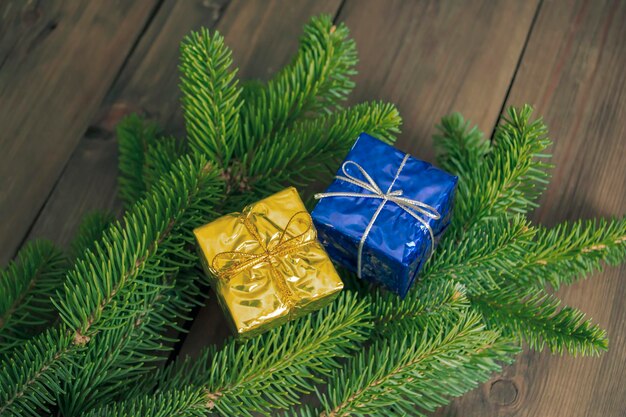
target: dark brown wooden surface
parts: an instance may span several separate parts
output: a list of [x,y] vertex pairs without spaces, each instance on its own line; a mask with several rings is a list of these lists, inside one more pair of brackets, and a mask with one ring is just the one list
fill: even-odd
[[27,2],[17,0],[3,2],[0,6],[2,21],[0,32],[0,145],[2,156],[0,167],[0,262],[6,262],[15,252],[44,203],[101,101],[128,55],[155,7],[156,0],[138,2],[64,1]]
[[[345,0],[303,1],[154,0],[139,2],[3,2],[0,8],[0,263],[5,263],[25,239],[44,236],[67,245],[84,211],[101,208],[120,211],[116,198],[117,150],[113,132],[116,121],[129,112],[143,112],[177,135],[183,132],[178,100],[176,67],[179,40],[190,30],[203,25],[220,30],[231,47],[242,78],[267,78],[291,58],[303,23],[313,14],[328,13],[348,24],[357,43],[360,59],[357,86],[350,102],[378,99],[393,101],[399,106],[405,121],[398,147],[431,161],[434,155],[430,138],[438,118],[451,111],[460,111],[490,135],[505,104],[533,103],[549,125],[554,143],[554,179],[534,219],[548,225],[567,219],[626,214],[626,3],[619,1],[419,1]],[[568,303],[580,307],[610,332],[611,350],[600,358],[577,359],[525,352],[515,365],[436,414],[443,416],[626,416],[626,283],[626,268],[613,269],[559,292]],[[226,332],[216,306],[210,303],[198,316],[180,353],[195,355],[205,344],[217,342]]]

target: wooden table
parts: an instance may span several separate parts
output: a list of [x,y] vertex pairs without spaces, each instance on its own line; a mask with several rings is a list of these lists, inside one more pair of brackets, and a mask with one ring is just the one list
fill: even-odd
[[[626,1],[459,0],[446,2],[349,0],[247,1],[210,0],[78,1],[49,0],[44,2],[9,0],[0,4],[0,263],[5,264],[28,238],[47,237],[66,245],[84,212],[94,209],[120,209],[116,194],[116,145],[113,126],[128,112],[143,112],[175,134],[184,134],[177,96],[177,61],[179,40],[190,30],[202,25],[221,30],[232,49],[241,77],[267,79],[293,55],[301,28],[311,15],[327,13],[349,26],[358,45],[360,60],[352,102],[380,99],[396,102],[405,120],[398,146],[426,160],[433,160],[431,137],[436,122],[450,111],[460,111],[490,135],[506,105],[532,103],[549,125],[554,143],[554,178],[533,219],[547,225],[570,219],[626,214]],[[566,302],[583,309],[610,332],[611,350],[600,358],[579,359],[524,352],[514,366],[436,414],[443,416],[586,416],[609,417],[626,416],[626,268],[614,268],[559,292]],[[181,352],[193,354],[225,333],[212,314],[201,311]]]

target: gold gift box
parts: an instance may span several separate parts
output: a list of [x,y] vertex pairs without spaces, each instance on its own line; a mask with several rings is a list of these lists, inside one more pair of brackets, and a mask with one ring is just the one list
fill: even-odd
[[238,335],[249,337],[320,308],[332,301],[343,288],[343,284],[322,245],[317,241],[315,228],[309,215],[295,188],[291,187],[246,207],[241,213],[231,213],[194,230],[204,268],[210,277],[219,301]]

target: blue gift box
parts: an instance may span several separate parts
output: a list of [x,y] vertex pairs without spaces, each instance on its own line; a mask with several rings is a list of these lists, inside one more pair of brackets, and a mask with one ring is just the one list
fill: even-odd
[[312,214],[319,238],[334,261],[358,274],[361,278],[381,284],[404,298],[419,271],[431,253],[450,220],[457,178],[423,161],[417,159],[363,132],[358,138],[337,173],[336,178],[326,191],[315,196],[320,199]]

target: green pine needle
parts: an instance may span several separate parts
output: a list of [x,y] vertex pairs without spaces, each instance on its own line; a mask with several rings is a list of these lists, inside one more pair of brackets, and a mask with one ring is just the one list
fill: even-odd
[[383,338],[395,333],[407,332],[425,328],[428,324],[432,324],[436,320],[448,320],[452,317],[456,317],[462,312],[466,311],[469,306],[469,301],[466,296],[466,289],[461,285],[451,280],[447,281],[434,281],[430,280],[418,283],[416,289],[411,291],[403,301],[393,293],[377,291],[372,295],[367,295],[365,299],[371,311],[375,326],[375,337]]
[[620,219],[579,221],[560,224],[553,228],[539,227],[533,241],[524,247],[525,256],[519,267],[510,272],[516,276],[518,282],[543,287],[549,284],[556,290],[562,285],[567,285],[571,284],[581,277],[603,269],[603,265],[617,265],[623,262],[626,257],[626,216]]
[[63,253],[50,242],[42,240],[36,240],[26,244],[19,252],[16,259],[9,264],[0,274],[0,357],[42,330],[56,318],[56,311],[51,301],[51,297],[60,286],[64,278],[67,266],[67,261]]
[[166,353],[170,351],[177,339],[167,336],[167,331],[184,332],[176,323],[181,320],[191,320],[189,314],[193,308],[199,305],[200,293],[197,276],[190,271],[176,274],[176,278],[166,277],[164,286],[157,292],[153,292],[147,297],[142,296],[145,291],[137,291],[133,303],[141,307],[130,316],[122,318],[112,329],[101,332],[90,341],[84,354],[77,359],[69,371],[70,376],[63,384],[63,393],[57,397],[56,402],[62,415],[67,416],[81,415],[113,397],[124,398],[160,363],[167,359]]
[[112,213],[93,212],[84,216],[79,227],[79,229],[70,246],[70,252],[73,258],[79,258],[85,251],[94,249],[94,242],[99,241],[103,234],[109,227],[114,222],[115,218]]
[[485,318],[490,327],[501,330],[505,334],[527,343],[531,349],[541,350],[546,346],[554,353],[560,353],[567,352],[574,355],[597,355],[608,348],[608,342],[605,331],[584,318],[585,314],[578,310],[567,306],[559,309],[561,302],[558,298],[539,289],[533,288],[523,289],[514,285],[509,285],[497,291],[472,297],[472,303],[477,306]]
[[354,41],[348,37],[349,31],[344,24],[334,25],[330,16],[324,15],[312,18],[304,28],[304,33],[300,40],[300,47],[293,61],[265,85],[258,83],[249,83],[245,95],[246,100],[242,109],[243,141],[238,154],[243,155],[274,137],[277,133],[288,127],[302,116],[329,113],[336,109],[354,87],[354,82],[350,79],[356,72],[354,68],[357,62],[356,47]]
[[[532,120],[532,107],[526,106],[520,109],[509,108],[506,116],[496,130],[492,150],[485,155],[486,146],[476,138],[476,133],[471,130],[465,132],[466,136],[464,140],[454,140],[453,137],[463,131],[458,129],[446,130],[436,138],[443,138],[445,146],[456,143],[465,150],[454,151],[457,153],[470,152],[472,158],[480,161],[483,154],[485,163],[467,164],[448,162],[449,167],[456,173],[456,165],[462,168],[457,172],[461,176],[457,188],[455,214],[452,220],[451,231],[455,235],[479,224],[484,220],[505,212],[518,213],[525,213],[536,206],[535,201],[544,189],[548,176],[547,170],[552,166],[542,160],[549,156],[544,153],[551,143],[547,136],[547,129],[541,120]],[[454,158],[455,153],[445,152],[439,159]]]
[[[318,312],[282,326],[258,337],[246,341],[232,340],[221,349],[209,348],[195,361],[185,360],[161,372],[157,379],[160,383],[157,392],[164,392],[184,386],[193,386],[204,389],[207,395],[212,401],[211,411],[224,415],[252,416],[254,412],[268,413],[277,408],[285,408],[298,403],[299,396],[314,390],[313,384],[339,366],[339,360],[346,357],[360,346],[371,329],[370,317],[367,313],[367,304],[345,291],[335,302]],[[146,390],[151,391],[153,386],[147,385]]]
[[80,348],[72,343],[72,334],[62,326],[59,328],[53,328],[35,337],[13,351],[11,356],[4,359],[0,364],[0,416],[8,416],[23,417],[28,416],[37,417],[41,415],[39,411],[49,411],[48,406],[53,403],[55,393],[62,392],[62,382],[68,379],[68,369]]
[[506,216],[501,216],[490,221],[486,221],[468,231],[460,242],[449,238],[444,239],[431,260],[426,266],[422,274],[422,279],[426,281],[433,280],[453,280],[463,283],[470,294],[478,293],[497,289],[501,280],[501,271],[514,270],[526,254],[524,244],[528,245],[535,233],[530,223],[524,216],[517,215],[510,218]]
[[[248,178],[252,178],[251,188],[265,194],[278,191],[287,184],[295,184],[302,187],[329,174],[349,150],[360,133],[367,132],[389,142],[393,141],[401,123],[401,119],[395,106],[385,103],[364,103],[329,115],[297,123],[292,127],[259,147],[249,161],[245,160]],[[255,181],[259,176],[263,179]]]
[[480,166],[484,164],[486,155],[491,151],[491,147],[490,142],[484,139],[483,134],[477,127],[471,127],[470,123],[464,120],[463,116],[458,113],[454,113],[443,117],[440,124],[436,126],[437,130],[433,138],[435,147],[437,151],[437,162],[440,167],[447,171],[459,176],[461,183],[471,179],[473,174],[478,171]]
[[194,244],[190,230],[203,223],[204,219],[214,216],[212,208],[219,200],[220,182],[214,169],[201,158],[193,160],[184,157],[178,164],[177,169],[162,179],[149,195],[137,203],[124,217],[123,223],[116,223],[108,230],[93,252],[88,252],[68,274],[63,292],[56,303],[62,319],[71,329],[75,329],[77,343],[85,343],[100,329],[108,328],[109,322],[126,310],[134,308],[131,302],[134,292],[143,289],[142,283],[146,282],[145,292],[158,291],[161,277],[176,271],[181,267],[194,265],[198,259],[195,253],[187,250],[186,245]]
[[205,156],[220,167],[226,167],[234,150],[234,145],[240,138],[239,110],[242,104],[240,96],[241,90],[235,77],[236,71],[231,70],[232,62],[232,52],[225,46],[223,37],[216,32],[212,34],[204,28],[197,32],[193,32],[184,39],[181,45],[181,62],[179,68],[182,75],[181,80],[182,101],[189,146],[195,152]]
[[149,192],[153,185],[158,183],[159,178],[164,174],[168,172],[180,157],[185,153],[185,149],[182,143],[173,137],[161,137],[148,147],[145,152],[144,159],[144,164],[142,172],[142,177],[145,189]]
[[[434,325],[428,325],[418,333],[396,333],[384,340],[375,342],[369,349],[363,350],[349,360],[345,367],[335,373],[329,381],[327,393],[319,395],[323,411],[319,416],[364,416],[390,414],[422,416],[425,411],[432,411],[448,402],[448,397],[462,394],[488,378],[494,370],[499,369],[499,365],[488,366],[480,360],[473,364],[471,359],[476,356],[481,357],[485,349],[492,349],[498,341],[498,333],[486,330],[482,324],[479,315],[467,310],[444,324],[441,320],[434,321]],[[507,356],[508,352],[501,354]]]
[[117,137],[119,148],[119,192],[126,208],[130,208],[135,202],[143,196],[146,190],[144,185],[143,178],[144,155],[147,148],[155,142],[160,130],[157,125],[144,119],[137,115],[133,114],[123,119],[117,126]]
[[174,390],[143,397],[118,403],[113,403],[85,414],[84,417],[109,417],[113,416],[120,417],[206,417],[209,402],[204,391],[193,387],[190,387],[179,390]]

